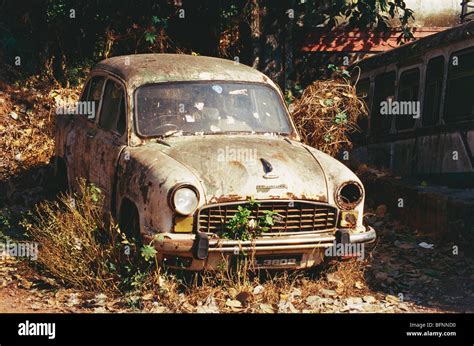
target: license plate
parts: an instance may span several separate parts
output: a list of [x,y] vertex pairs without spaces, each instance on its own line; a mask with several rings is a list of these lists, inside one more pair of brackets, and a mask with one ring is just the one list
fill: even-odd
[[302,255],[281,255],[273,256],[256,256],[254,263],[255,266],[264,267],[293,266],[297,266],[301,263]]

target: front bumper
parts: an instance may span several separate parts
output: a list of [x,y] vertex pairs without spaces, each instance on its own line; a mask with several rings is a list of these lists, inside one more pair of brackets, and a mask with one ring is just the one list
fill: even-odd
[[[356,233],[345,230],[339,230],[335,232],[319,233],[309,233],[298,235],[264,237],[249,241],[224,240],[210,237],[208,241],[206,258],[197,258],[195,250],[198,240],[195,234],[182,234],[170,233],[160,234],[160,238],[154,240],[156,250],[159,263],[168,267],[184,269],[194,271],[218,269],[225,261],[243,254],[251,258],[278,258],[278,260],[268,261],[255,261],[256,269],[299,269],[312,267],[322,262],[323,258],[328,256],[327,248],[336,248],[340,244],[351,245],[359,251],[364,251],[363,244],[373,242],[376,238],[376,231],[369,225]],[[328,252],[339,258],[340,251]],[[343,237],[337,237],[338,233],[347,235]]]

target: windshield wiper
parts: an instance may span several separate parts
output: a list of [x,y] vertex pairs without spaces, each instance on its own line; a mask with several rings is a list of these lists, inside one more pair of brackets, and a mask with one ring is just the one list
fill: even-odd
[[196,133],[187,131],[179,130],[171,130],[164,134],[158,136],[162,139],[170,137],[176,134],[185,135],[193,135]]
[[160,144],[167,145],[165,146],[171,147],[171,145],[164,139],[179,133],[181,135],[194,135],[194,133],[180,130],[173,130],[161,135],[156,136],[158,137],[154,139],[156,140],[155,141]]

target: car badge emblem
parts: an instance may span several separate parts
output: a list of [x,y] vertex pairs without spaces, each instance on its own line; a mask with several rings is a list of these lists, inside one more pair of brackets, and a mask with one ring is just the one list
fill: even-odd
[[263,178],[268,179],[275,179],[279,177],[279,176],[273,173],[272,174],[273,168],[273,167],[269,161],[263,158],[259,158],[262,163],[263,169],[265,173],[263,176]]

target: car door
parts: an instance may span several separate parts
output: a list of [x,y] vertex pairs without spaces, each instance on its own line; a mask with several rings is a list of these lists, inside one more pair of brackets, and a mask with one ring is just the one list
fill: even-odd
[[111,211],[113,187],[115,182],[117,163],[122,150],[127,146],[127,98],[124,85],[117,79],[113,77],[108,77],[105,83],[98,119],[98,124],[96,132],[91,139],[91,150],[89,170],[89,180],[101,189],[104,199],[104,206],[106,211]]
[[[96,130],[96,120],[98,112],[105,79],[105,75],[92,75],[88,81],[81,96],[80,101],[84,106],[77,108],[84,111],[74,115],[72,129],[67,133],[65,143],[65,154],[68,167],[68,180],[73,191],[79,191],[79,180],[82,178],[89,182],[90,151],[91,149],[91,137]],[[84,112],[85,109],[92,112]]]

